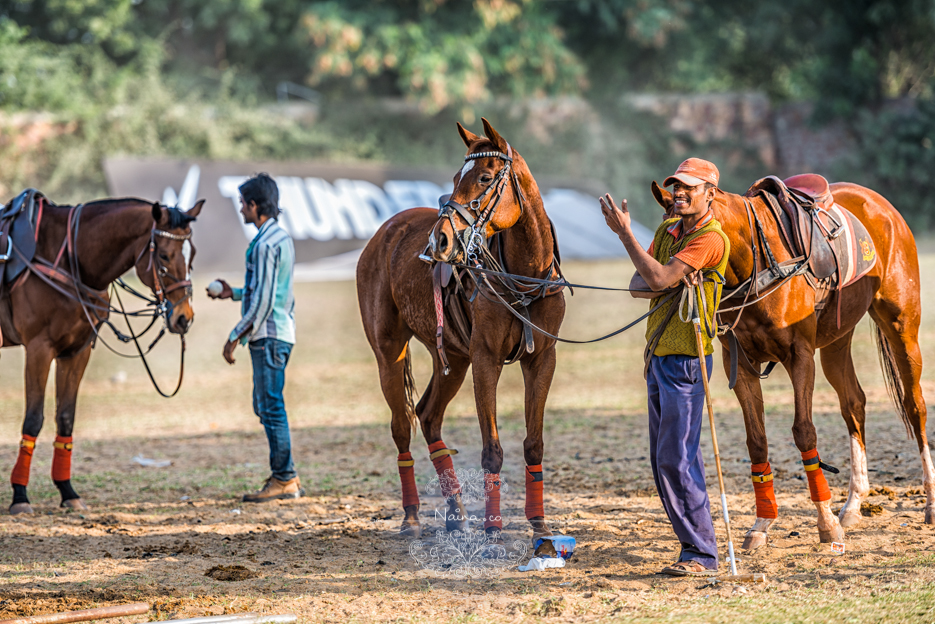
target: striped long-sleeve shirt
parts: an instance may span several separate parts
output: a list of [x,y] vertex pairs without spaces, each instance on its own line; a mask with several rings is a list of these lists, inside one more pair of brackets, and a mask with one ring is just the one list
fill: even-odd
[[237,341],[239,336],[241,344],[265,338],[274,338],[291,344],[295,344],[295,331],[293,281],[293,271],[295,256],[293,241],[285,230],[280,227],[276,219],[268,219],[260,228],[246,252],[245,288],[233,288],[233,300],[242,300],[242,318],[230,334],[230,341]]

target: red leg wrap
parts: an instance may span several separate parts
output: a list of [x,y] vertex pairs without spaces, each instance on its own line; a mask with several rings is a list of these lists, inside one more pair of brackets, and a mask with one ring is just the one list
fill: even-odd
[[36,437],[30,436],[23,434],[17,460],[13,469],[11,476],[11,484],[16,485],[27,486],[29,481],[31,461],[35,445]]
[[531,466],[526,466],[525,477],[526,493],[525,514],[528,520],[537,517],[544,517],[543,488],[544,484],[543,480],[542,465],[533,465]]
[[413,462],[411,452],[398,454],[398,464],[409,464],[407,465],[399,465],[398,467],[402,488],[402,499],[403,507],[420,504],[414,473],[414,465],[409,462]]
[[485,529],[494,527],[502,530],[503,525],[500,507],[500,500],[501,488],[500,475],[487,473],[485,477],[486,512],[484,525]]
[[818,463],[819,457],[817,449],[812,450],[801,453],[806,472],[812,502],[817,502],[828,501],[831,497],[829,488],[823,472]]
[[70,480],[71,476],[72,444],[72,437],[56,436],[54,448],[52,467],[52,480],[58,482]]
[[[450,454],[440,454],[432,460],[439,478],[440,485],[443,496],[447,498],[461,491],[459,482],[456,475],[451,458]],[[440,440],[429,445],[428,450],[432,454],[447,448],[443,441]]]
[[[755,494],[756,506],[756,517],[761,518],[776,519],[778,516],[778,508],[775,497],[773,479],[761,482],[754,480],[753,485]],[[759,464],[752,464],[752,472],[755,479],[768,477],[772,477],[771,465],[767,462]]]

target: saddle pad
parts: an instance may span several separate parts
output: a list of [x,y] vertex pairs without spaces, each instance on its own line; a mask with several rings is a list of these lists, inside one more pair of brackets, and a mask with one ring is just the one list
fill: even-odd
[[845,287],[856,281],[865,275],[875,266],[877,255],[873,241],[864,225],[851,213],[835,203],[827,212],[821,211],[818,216],[828,231],[834,231],[838,225],[829,217],[829,213],[838,224],[843,224],[843,232],[836,238],[830,241],[838,264],[838,272],[840,287]]

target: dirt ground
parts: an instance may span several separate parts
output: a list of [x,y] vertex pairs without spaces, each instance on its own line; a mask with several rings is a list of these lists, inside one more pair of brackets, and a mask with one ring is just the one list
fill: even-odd
[[[82,513],[61,511],[50,478],[53,404],[47,406],[47,424],[36,448],[30,494],[37,512],[31,517],[0,515],[0,618],[139,601],[152,602],[155,612],[126,619],[135,622],[246,611],[298,614],[300,621],[640,621],[662,618],[683,622],[935,621],[935,528],[923,524],[920,457],[888,401],[867,327],[857,330],[854,359],[868,398],[868,449],[872,495],[863,524],[849,531],[843,556],[818,543],[814,511],[790,432],[792,393],[781,370],[763,385],[780,515],[768,546],[753,553],[738,551],[741,572],[766,572],[767,585],[673,579],[656,573],[676,558],[679,548],[654,491],[648,459],[639,331],[594,347],[562,347],[546,420],[545,505],[553,530],[576,537],[576,552],[564,569],[522,573],[511,566],[492,576],[437,574],[422,569],[396,531],[402,517],[393,444],[372,358],[360,331],[352,283],[302,284],[298,290],[299,342],[289,368],[286,398],[293,427],[294,451],[307,498],[253,507],[239,502],[241,493],[259,487],[266,476],[266,440],[249,408],[250,370],[245,351],[234,368],[222,363],[219,351],[237,310],[198,298],[196,324],[190,336],[185,387],[178,397],[166,402],[153,393],[137,364],[95,352],[79,401],[74,483],[92,509]],[[715,406],[736,547],[755,517],[741,415],[718,363],[714,376]],[[522,399],[519,370],[507,369],[500,386],[500,432],[505,455],[503,508],[508,545],[532,536],[523,516]],[[823,461],[843,469],[840,475],[828,475],[836,508],[845,498],[849,463],[847,436],[832,389],[821,377],[816,384],[815,418]],[[644,304],[583,293],[571,298],[564,334],[574,338],[595,336],[636,316]],[[0,392],[0,468],[12,468],[22,415],[21,353],[5,349]],[[458,469],[479,468],[480,445],[469,382],[450,407],[444,435]],[[441,497],[426,494],[433,471],[420,433],[413,446],[428,543],[442,523],[432,515]],[[625,283],[632,268],[622,263],[570,264],[565,273],[578,282]],[[707,426],[702,441],[722,557],[726,546]],[[155,360],[159,374],[170,379],[177,354],[167,344]],[[934,363],[932,314],[926,316],[922,357]],[[130,461],[135,456],[172,461],[169,467],[144,467]],[[927,399],[935,397],[935,377],[929,364],[923,384]],[[428,357],[416,360],[417,384],[427,382]],[[926,269],[935,268],[935,257],[925,256]]]

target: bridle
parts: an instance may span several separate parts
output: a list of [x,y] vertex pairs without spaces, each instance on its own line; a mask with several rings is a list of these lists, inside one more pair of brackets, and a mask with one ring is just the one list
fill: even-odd
[[[513,167],[513,155],[511,146],[507,143],[507,154],[497,151],[487,151],[470,154],[464,157],[465,162],[491,157],[500,159],[505,163],[497,172],[491,181],[478,197],[470,201],[467,207],[449,198],[439,209],[438,218],[448,218],[453,234],[458,232],[454,218],[456,212],[469,226],[464,228],[460,236],[454,235],[469,265],[480,265],[480,255],[489,255],[488,241],[486,235],[486,228],[493,218],[504,195],[504,190],[508,182],[511,184],[515,198],[520,208],[520,217],[525,210],[525,198]],[[435,246],[434,230],[430,235],[430,245]]]
[[[153,282],[152,289],[156,297],[157,310],[160,314],[165,316],[167,323],[174,310],[175,306],[192,297],[192,285],[190,279],[181,279],[169,272],[168,268],[158,260],[156,238],[160,237],[183,242],[191,239],[192,231],[185,234],[177,234],[167,231],[158,229],[154,222],[148,245],[143,248],[137,256],[137,265],[148,247],[149,253],[149,259],[147,271],[151,271]],[[167,297],[169,293],[185,288],[185,296],[177,302],[170,301]],[[167,288],[164,281],[165,277],[172,281]]]

